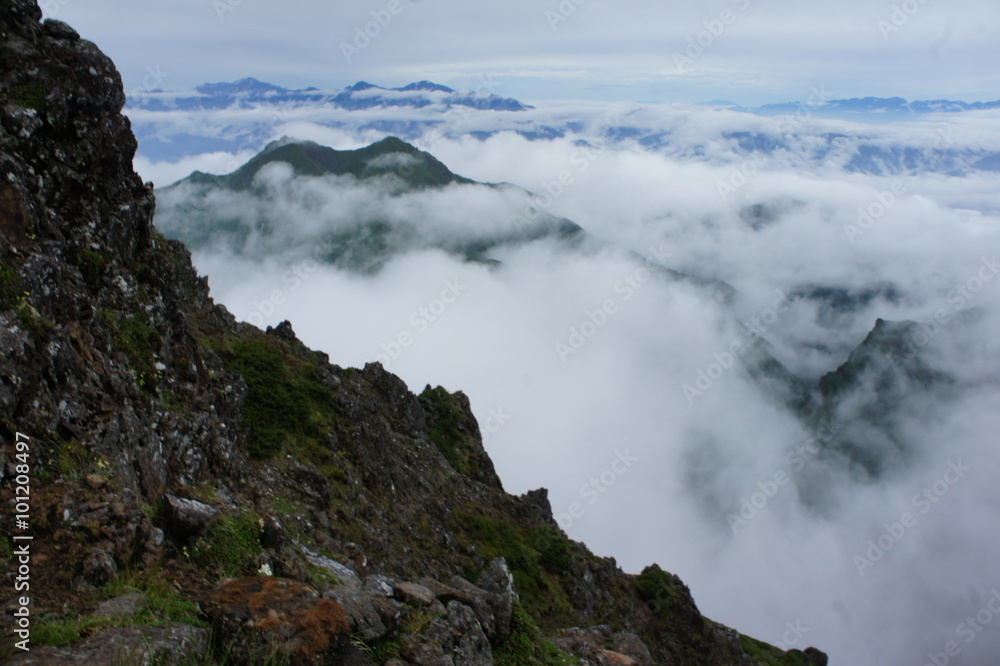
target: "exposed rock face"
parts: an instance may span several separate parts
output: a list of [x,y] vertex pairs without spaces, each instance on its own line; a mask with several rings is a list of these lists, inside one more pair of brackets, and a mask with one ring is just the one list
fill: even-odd
[[[263,332],[241,323],[212,302],[183,245],[163,240],[151,226],[154,198],[130,167],[136,145],[122,110],[122,83],[111,61],[63,23],[39,23],[41,12],[30,0],[0,2],[0,385],[0,504],[12,498],[13,442],[17,431],[31,436],[32,498],[32,617],[37,641],[41,622],[58,627],[72,644],[44,650],[38,642],[15,663],[111,663],[122,654],[136,663],[180,662],[212,645],[219,651],[239,650],[237,663],[250,662],[274,645],[295,663],[319,663],[490,664],[552,663],[555,648],[543,639],[566,627],[609,626],[621,659],[686,664],[753,664],[736,635],[701,617],[685,586],[668,578],[633,577],[566,538],[555,523],[544,490],[516,498],[505,493],[487,456],[466,396],[430,386],[418,396],[379,365],[344,370],[300,343],[288,323]],[[126,592],[136,604],[126,609],[97,604]],[[90,637],[72,621],[91,613]],[[5,557],[0,570],[11,590],[13,570]],[[17,650],[4,643],[0,658]]]

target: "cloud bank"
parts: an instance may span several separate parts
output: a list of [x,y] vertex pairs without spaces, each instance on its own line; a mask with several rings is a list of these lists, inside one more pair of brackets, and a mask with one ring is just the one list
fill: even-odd
[[[418,391],[427,383],[468,393],[505,488],[514,493],[547,486],[554,511],[569,535],[634,572],[653,561],[682,576],[705,615],[787,648],[815,645],[831,654],[831,664],[925,664],[944,653],[952,664],[985,664],[1000,651],[1000,573],[996,565],[1000,516],[996,435],[1000,430],[998,255],[997,176],[986,172],[966,178],[931,175],[872,177],[835,169],[815,174],[776,161],[751,171],[742,162],[682,159],[622,144],[583,154],[576,140],[531,141],[503,132],[484,141],[442,138],[432,149],[455,173],[489,182],[514,182],[537,196],[471,185],[395,195],[391,182],[297,177],[277,164],[262,174],[263,199],[232,194],[214,203],[238,217],[284,224],[267,236],[248,236],[239,253],[211,245],[195,253],[196,264],[210,279],[214,296],[242,319],[269,326],[289,318],[303,341],[345,366],[378,360]],[[844,364],[880,319],[923,323],[899,353],[914,355],[951,380],[887,408],[907,454],[879,480],[865,479],[838,457],[821,453],[824,439],[748,373],[732,345],[747,342],[746,327],[757,329],[775,357],[806,383]],[[577,222],[602,242],[574,249],[555,239],[496,247],[489,256],[500,264],[467,262],[434,247],[458,235],[488,236],[510,228],[527,203]],[[315,250],[324,234],[377,218],[412,228],[417,241],[370,275],[326,266]],[[158,224],[184,225],[173,194],[161,200]],[[879,387],[865,386],[840,414],[865,409]],[[702,282],[672,279],[664,268],[700,277]],[[305,126],[312,139],[331,138],[329,129]],[[712,281],[724,281],[735,289],[729,296]]]

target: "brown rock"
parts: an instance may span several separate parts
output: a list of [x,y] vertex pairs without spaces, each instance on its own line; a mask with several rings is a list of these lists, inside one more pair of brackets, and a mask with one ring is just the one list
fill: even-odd
[[108,482],[106,478],[95,474],[90,474],[85,477],[84,480],[88,487],[94,490],[99,490],[105,487]]
[[345,611],[333,600],[320,598],[315,588],[286,578],[254,577],[232,580],[224,583],[208,594],[201,605],[212,624],[216,649],[223,653],[229,652],[230,660],[239,663],[262,663],[274,651],[295,666],[327,663],[350,639],[350,623]]
[[394,586],[394,598],[399,601],[415,607],[424,607],[431,606],[436,600],[434,593],[426,586],[415,583],[403,582]]
[[631,658],[625,655],[608,650],[601,649],[596,651],[596,663],[600,666],[636,666],[638,662]]

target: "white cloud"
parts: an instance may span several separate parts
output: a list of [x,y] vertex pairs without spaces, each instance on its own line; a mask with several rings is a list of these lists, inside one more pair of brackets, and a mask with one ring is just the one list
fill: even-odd
[[[906,176],[886,213],[852,243],[844,229],[897,180],[850,174],[829,166],[814,174],[779,163],[766,165],[729,199],[720,198],[716,184],[733,173],[726,149],[699,163],[621,146],[574,163],[579,146],[570,140],[532,142],[505,132],[485,141],[436,139],[432,151],[459,173],[488,181],[511,181],[542,194],[567,169],[573,177],[546,210],[573,219],[598,236],[689,273],[727,280],[739,293],[728,306],[712,297],[711,290],[635,273],[645,264],[617,249],[571,253],[551,242],[498,250],[502,269],[466,264],[432,249],[406,253],[366,278],[311,263],[304,249],[333,222],[345,226],[374,215],[414,225],[430,243],[459,234],[494,234],[524,202],[509,190],[457,186],[387,197],[384,182],[343,178],[291,179],[278,167],[265,178],[281,178],[265,202],[226,198],[225,207],[289,221],[266,261],[210,252],[195,254],[200,268],[211,276],[214,295],[243,319],[270,324],[289,318],[304,341],[344,365],[360,365],[381,356],[417,392],[428,382],[467,392],[483,427],[496,412],[509,416],[486,444],[506,487],[514,493],[544,485],[569,534],[635,572],[653,560],[682,576],[705,614],[772,643],[783,640],[789,621],[809,629],[796,648],[814,644],[832,654],[833,663],[916,664],[956,637],[956,627],[1000,584],[994,564],[1000,500],[994,485],[1000,459],[993,446],[1000,396],[997,374],[998,277],[978,284],[974,280],[999,246],[994,177]],[[913,459],[877,484],[857,483],[838,466],[807,455],[797,482],[785,485],[734,535],[725,516],[782,472],[795,473],[787,456],[808,443],[809,433],[738,368],[726,369],[692,405],[682,391],[743,337],[735,321],[763,317],[777,356],[808,379],[838,367],[879,318],[930,321],[942,308],[954,317],[947,333],[934,333],[927,356],[958,379],[957,389],[930,406],[915,402],[897,413]],[[777,297],[811,285],[861,290],[888,286],[897,296],[877,296],[856,312],[819,319],[819,305],[791,298],[791,309],[767,321]],[[855,560],[908,510],[918,521],[862,577]],[[924,514],[912,498],[938,481],[958,458],[973,468]],[[1000,633],[990,630],[961,645],[966,663],[981,663],[1000,648]],[[717,131],[720,113],[679,117],[692,143]],[[755,230],[739,213],[754,203],[772,204],[777,217]],[[623,451],[640,460],[619,475],[601,477]],[[919,141],[925,126],[886,127],[885,133]],[[434,306],[451,283],[462,287],[451,303]],[[955,288],[976,286],[958,313]],[[820,506],[805,505],[801,494],[828,492]],[[559,342],[576,351],[560,356]],[[979,313],[964,324],[958,314]],[[575,502],[583,514],[569,516]]]

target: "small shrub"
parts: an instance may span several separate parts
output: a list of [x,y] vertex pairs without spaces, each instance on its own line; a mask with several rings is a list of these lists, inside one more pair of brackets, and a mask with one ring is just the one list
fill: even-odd
[[10,89],[10,101],[17,105],[39,111],[44,110],[47,104],[46,100],[48,92],[43,86],[33,83],[26,83],[13,86]]
[[139,386],[148,391],[155,390],[157,375],[154,362],[154,348],[159,340],[159,333],[142,313],[136,313],[127,317],[101,310],[99,316],[112,337],[112,343],[115,349],[125,354]]
[[455,471],[466,475],[470,473],[469,450],[472,445],[469,435],[463,432],[460,425],[463,415],[453,395],[441,386],[434,388],[428,386],[419,396],[430,401],[433,412],[433,427],[429,434],[431,440]]
[[19,273],[7,266],[0,264],[0,307],[6,309],[13,308],[24,296],[24,288],[23,281]]
[[519,602],[515,602],[511,622],[511,635],[494,653],[495,666],[558,666],[580,663],[576,659],[560,651],[551,643],[544,639],[536,623]]
[[262,551],[259,539],[262,529],[259,518],[253,512],[238,517],[222,516],[196,541],[191,553],[191,559],[201,566],[225,577],[240,577],[255,573],[254,560]]
[[103,253],[86,248],[79,248],[75,254],[75,263],[80,270],[85,282],[92,291],[96,291],[99,287],[104,274],[111,262],[108,256]]

